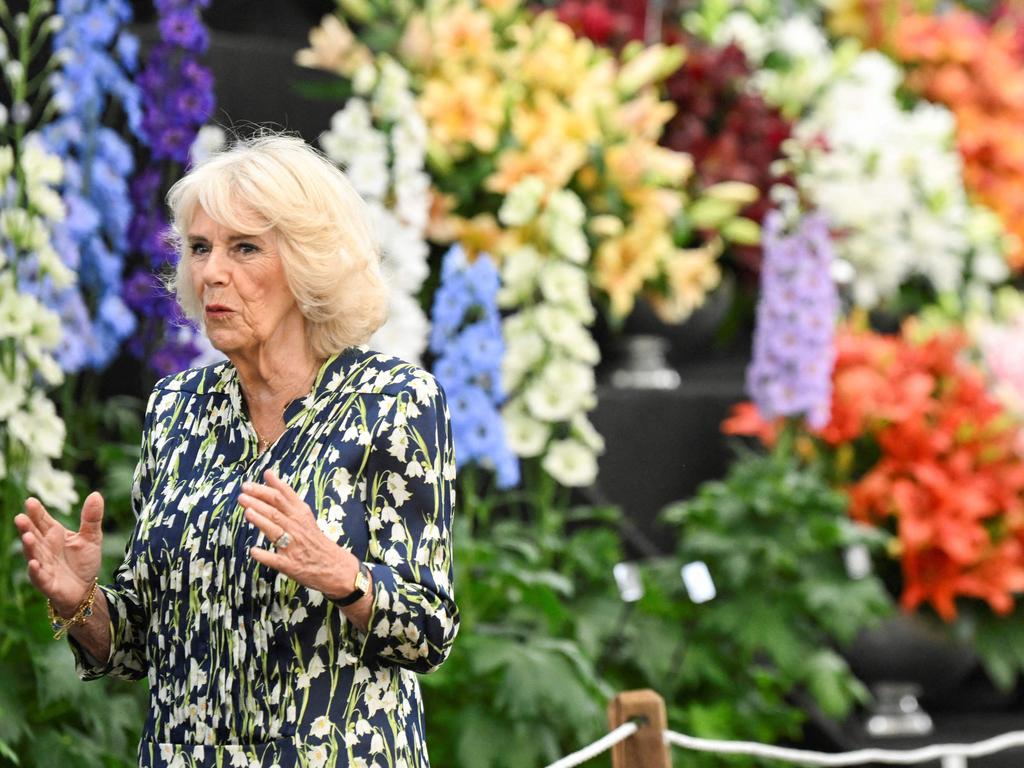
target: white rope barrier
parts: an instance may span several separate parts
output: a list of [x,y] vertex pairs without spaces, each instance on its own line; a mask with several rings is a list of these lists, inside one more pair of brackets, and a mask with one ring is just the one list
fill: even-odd
[[1013,731],[973,744],[937,744],[915,749],[898,751],[871,748],[842,753],[826,753],[771,746],[754,742],[713,740],[694,737],[666,729],[664,735],[666,743],[692,750],[725,754],[738,754],[770,758],[808,765],[827,766],[851,766],[872,763],[883,763],[893,765],[907,765],[948,758],[968,759],[992,754],[1009,748],[1024,746],[1024,731]]
[[546,768],[572,768],[581,764],[606,751],[616,744],[632,736],[641,727],[635,722],[627,722],[611,731],[603,737],[586,747],[566,756],[551,764]]

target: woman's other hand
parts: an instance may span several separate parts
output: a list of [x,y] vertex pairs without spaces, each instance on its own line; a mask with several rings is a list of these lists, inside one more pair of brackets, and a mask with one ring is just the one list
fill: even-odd
[[86,595],[100,571],[102,552],[102,522],[104,503],[101,493],[93,492],[83,502],[79,531],[72,532],[56,521],[36,498],[29,498],[25,504],[25,513],[16,515],[14,522],[20,533],[30,581],[50,600],[58,614],[66,617],[72,615]]
[[[282,573],[304,586],[321,592],[329,598],[342,597],[352,591],[360,564],[358,558],[325,535],[319,527],[312,509],[293,489],[268,470],[264,476],[267,485],[245,483],[238,502],[245,508],[245,519],[259,528],[273,545],[286,533],[288,537],[288,545],[276,547],[273,551],[254,547],[250,550],[253,559]],[[369,593],[344,611],[361,628],[365,627],[369,612]]]

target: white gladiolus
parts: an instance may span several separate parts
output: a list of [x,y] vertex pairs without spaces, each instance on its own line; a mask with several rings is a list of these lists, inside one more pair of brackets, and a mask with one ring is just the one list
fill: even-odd
[[59,194],[53,189],[43,184],[35,184],[27,188],[27,195],[30,206],[42,216],[51,221],[62,221],[65,217],[65,206]]
[[589,324],[595,320],[595,311],[589,295],[589,282],[585,273],[581,267],[564,262],[550,262],[541,270],[538,281],[541,292],[546,301],[565,307],[580,323]]
[[527,176],[515,185],[508,193],[503,201],[498,214],[499,221],[507,226],[522,226],[534,218],[538,211],[545,188],[544,182],[536,176]]
[[536,323],[545,338],[562,349],[565,354],[575,356],[576,347],[591,337],[585,328],[571,312],[556,305],[543,305],[536,310]]
[[600,435],[586,416],[579,412],[571,421],[571,429],[573,436],[580,440],[586,446],[596,453],[602,452],[605,447],[605,443],[604,438]]
[[37,455],[50,458],[58,458],[61,454],[65,433],[64,424],[56,413],[53,403],[37,390],[31,393],[24,409],[16,411],[7,419],[8,435]]
[[715,29],[711,41],[718,47],[724,47],[730,44],[735,44],[741,49],[752,64],[759,66],[771,49],[768,32],[764,25],[745,12],[735,12],[728,15]]
[[415,298],[429,273],[429,250],[425,237],[430,205],[430,180],[424,169],[428,132],[416,109],[407,72],[394,60],[382,56],[376,64],[365,63],[354,75],[355,92],[366,98],[352,98],[332,117],[330,130],[321,135],[321,145],[328,157],[345,170],[350,181],[367,202],[382,251],[382,267],[391,290],[389,319],[369,343],[380,351],[417,363],[426,347],[430,324]]
[[590,257],[590,249],[583,231],[578,227],[561,221],[552,227],[549,236],[553,245],[559,254],[575,264],[585,264]]
[[586,209],[579,196],[568,190],[558,190],[550,195],[544,213],[541,218],[543,222],[559,221],[579,228],[583,226],[586,215]]
[[353,74],[352,83],[354,91],[361,96],[365,96],[369,94],[377,83],[377,72],[373,64],[367,62],[360,65]]
[[36,256],[40,272],[50,277],[57,288],[64,288],[76,283],[76,273],[64,263],[60,255],[48,244],[37,251]]
[[391,296],[388,321],[371,337],[370,346],[374,349],[384,351],[408,361],[419,364],[429,330],[429,321],[415,297],[400,291],[394,291]]
[[552,442],[542,462],[543,468],[556,480],[563,485],[571,487],[580,487],[592,485],[597,477],[598,466],[594,451],[576,440],[569,439]]
[[505,307],[515,306],[525,301],[533,292],[536,284],[537,276],[541,268],[542,258],[535,248],[524,246],[505,255],[501,268],[501,276],[502,286],[499,293],[499,305]]
[[526,458],[540,456],[547,445],[550,435],[550,428],[544,423],[534,419],[517,409],[506,409],[503,413],[503,420],[506,432],[506,438],[511,449],[518,456]]
[[74,488],[72,476],[67,472],[56,470],[46,458],[40,458],[30,463],[27,480],[27,490],[37,496],[43,504],[56,510],[66,511],[71,508],[78,498]]
[[[595,318],[586,275],[580,266],[589,256],[589,245],[583,230],[585,211],[579,197],[566,190],[555,191],[543,198],[543,184],[530,178],[516,186],[504,201],[499,217],[506,226],[535,226],[527,245],[503,254],[499,303],[505,309],[519,309],[502,322],[507,351],[502,362],[502,383],[511,396],[502,416],[511,449],[520,457],[540,457],[543,469],[562,485],[577,486],[591,484],[596,476],[597,456],[604,444],[584,414],[596,404],[594,366],[599,360],[599,349],[585,326]],[[551,441],[554,434],[561,434],[566,426],[577,439]]]
[[544,379],[537,379],[527,387],[523,396],[523,400],[531,416],[540,421],[551,423],[563,422],[569,420],[581,405],[581,399],[579,394],[559,386],[557,382],[551,382]]
[[0,421],[5,422],[21,407],[25,399],[26,394],[23,382],[13,382],[0,374]]
[[26,184],[30,189],[36,185],[52,185],[59,184],[63,178],[63,164],[58,156],[47,152],[37,137],[33,135],[26,140],[21,159],[21,164]]
[[506,351],[501,363],[502,385],[505,391],[511,391],[517,388],[530,371],[534,369],[543,358],[546,351],[546,346],[540,336],[535,333],[531,333],[517,337],[506,337]]

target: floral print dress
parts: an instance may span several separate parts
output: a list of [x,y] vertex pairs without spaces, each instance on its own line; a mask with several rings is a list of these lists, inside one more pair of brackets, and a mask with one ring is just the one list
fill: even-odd
[[[141,456],[132,490],[137,523],[112,584],[101,586],[110,607],[112,646],[108,662],[99,665],[72,639],[78,673],[86,680],[109,674],[128,679],[149,678],[150,706],[139,748],[139,764],[145,768],[322,768],[326,766],[421,768],[428,766],[418,674],[430,672],[446,658],[459,626],[452,586],[451,521],[455,467],[446,400],[434,377],[410,363],[352,347],[324,363],[308,396],[292,401],[285,411],[286,432],[262,455],[244,405],[236,369],[228,362],[186,371],[159,381],[148,403]],[[368,632],[359,631],[330,599],[251,559],[250,546],[269,547],[265,535],[244,519],[237,499],[243,481],[259,481],[268,467],[299,492],[316,513],[322,531],[371,565],[374,594]]]

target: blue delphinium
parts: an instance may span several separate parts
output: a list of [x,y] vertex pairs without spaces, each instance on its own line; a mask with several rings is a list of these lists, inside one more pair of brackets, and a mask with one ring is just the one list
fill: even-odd
[[500,371],[504,348],[497,297],[500,282],[498,272],[492,260],[484,253],[470,263],[461,247],[454,245],[443,258],[441,282],[434,298],[430,350],[435,357],[433,372],[448,394],[456,453],[457,465],[476,464],[495,471],[498,488],[511,488],[519,483],[519,461],[507,444],[499,406],[505,398],[501,385]]
[[765,219],[763,231],[763,257],[761,290],[757,307],[752,361],[747,373],[747,391],[764,417],[805,416],[810,427],[821,428],[829,422],[832,390],[831,377],[835,357],[834,335],[839,306],[838,292],[831,275],[834,253],[827,220],[818,212],[805,215],[787,234],[782,215],[773,211]]
[[54,35],[53,46],[63,57],[61,67],[53,81],[53,100],[61,115],[42,131],[46,149],[61,156],[65,174],[60,191],[66,207],[66,219],[54,227],[53,243],[64,262],[78,273],[77,285],[57,291],[46,285],[38,286],[38,293],[45,302],[61,314],[64,326],[75,331],[65,335],[56,357],[66,372],[106,367],[135,326],[135,318],[121,298],[124,260],[128,246],[127,232],[132,210],[127,181],[135,167],[132,151],[124,139],[104,122],[113,105],[119,107],[130,131],[138,130],[141,119],[138,89],[132,81],[138,47],[137,39],[125,28],[132,20],[131,5],[123,0],[60,0],[56,6],[64,24]]
[[[141,137],[153,164],[136,175],[130,187],[135,210],[129,236],[133,249],[144,257],[146,264],[131,275],[125,286],[125,301],[139,314],[142,326],[128,348],[160,375],[178,371],[189,366],[199,353],[197,330],[182,317],[174,300],[153,273],[166,274],[175,267],[178,255],[167,243],[168,222],[163,212],[163,193],[189,161],[189,151],[200,127],[210,119],[215,107],[212,72],[198,62],[198,58],[209,45],[209,34],[200,17],[201,9],[209,5],[209,0],[155,0],[160,38],[150,50],[139,80],[142,91]],[[167,177],[161,169],[172,168]]]

